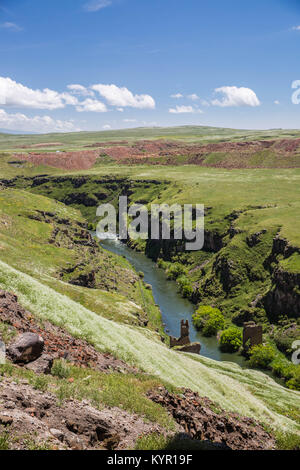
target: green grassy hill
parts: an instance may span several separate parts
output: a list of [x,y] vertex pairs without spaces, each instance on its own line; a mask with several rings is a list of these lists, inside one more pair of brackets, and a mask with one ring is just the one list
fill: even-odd
[[[16,292],[20,302],[38,318],[47,319],[94,344],[100,351],[107,351],[176,387],[188,387],[220,404],[223,408],[253,417],[278,430],[299,434],[300,393],[283,387],[266,374],[255,370],[245,370],[232,363],[222,363],[171,350],[161,342],[162,327],[160,317],[152,296],[127,262],[100,249],[92,260],[92,247],[83,249],[80,231],[84,222],[97,223],[96,208],[101,202],[111,202],[116,205],[120,194],[128,194],[130,202],[157,203],[204,204],[207,210],[205,225],[209,246],[198,252],[164,251],[162,247],[139,241],[136,246],[155,259],[164,260],[166,271],[175,263],[180,265],[196,302],[215,305],[221,308],[228,322],[234,321],[240,326],[247,315],[264,325],[264,341],[274,344],[270,331],[282,332],[279,320],[283,315],[291,322],[299,322],[299,313],[288,309],[299,301],[298,277],[300,273],[300,169],[272,169],[228,170],[187,165],[167,166],[98,164],[90,170],[68,172],[49,167],[19,166],[10,165],[12,150],[21,145],[62,141],[63,148],[80,148],[97,141],[127,140],[163,138],[205,142],[209,141],[300,137],[300,131],[239,131],[224,129],[184,127],[168,129],[139,129],[114,132],[37,136],[0,136],[0,147],[5,150],[0,157],[0,288]],[[89,279],[91,268],[95,271],[93,289],[77,283],[80,276]],[[281,304],[272,300],[274,292],[280,294]],[[280,360],[291,363],[281,353]],[[149,323],[145,329],[145,317]]]
[[0,134],[0,150],[5,150],[16,149],[20,146],[27,146],[44,143],[63,143],[62,148],[80,148],[86,145],[96,142],[104,142],[125,140],[132,141],[143,139],[174,139],[189,142],[199,142],[206,143],[224,141],[231,141],[258,140],[282,138],[300,138],[300,130],[269,129],[271,130],[241,130],[211,127],[201,126],[182,126],[180,127],[167,127],[141,128],[107,131],[66,133],[25,135]]

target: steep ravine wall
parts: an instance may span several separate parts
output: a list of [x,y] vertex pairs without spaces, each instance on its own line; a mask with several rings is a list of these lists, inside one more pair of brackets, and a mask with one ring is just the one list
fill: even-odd
[[[241,234],[232,223],[238,219],[240,213],[224,214],[224,226],[221,232],[216,230],[205,230],[205,241],[203,251],[206,255],[205,267],[201,264],[192,269],[193,275],[188,274],[194,287],[191,299],[196,303],[203,301],[211,301],[218,304],[220,298],[225,305],[228,298],[232,297],[232,303],[240,295],[239,288],[248,283],[253,292],[253,298],[247,300],[249,304],[241,305],[245,310],[247,318],[249,309],[261,308],[265,311],[270,320],[274,321],[281,315],[288,315],[292,317],[300,317],[300,275],[286,271],[278,264],[278,257],[289,258],[294,252],[300,252],[299,248],[292,246],[278,235],[271,239],[270,234],[261,233],[249,234]],[[132,181],[126,178],[74,176],[50,177],[46,175],[40,175],[33,178],[18,178],[0,181],[4,186],[21,188],[56,199],[66,204],[81,209],[82,213],[91,222],[96,222],[96,209],[102,202],[112,202],[116,207],[119,195],[127,195],[130,201],[146,204],[155,199],[160,198],[167,186],[167,182],[150,180]],[[174,240],[148,240],[144,246],[145,254],[155,260],[159,258],[172,262],[184,251],[185,240]],[[235,237],[242,237],[239,245],[243,248],[238,251],[234,245]],[[269,240],[264,250],[260,249],[265,238],[269,236]],[[134,248],[136,244],[130,240],[128,244]],[[187,265],[188,269],[193,253],[189,258]]]

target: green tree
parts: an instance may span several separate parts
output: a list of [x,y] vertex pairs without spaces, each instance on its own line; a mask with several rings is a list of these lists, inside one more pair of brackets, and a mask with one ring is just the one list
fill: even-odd
[[241,332],[238,328],[234,327],[230,327],[222,332],[220,336],[220,347],[223,352],[227,352],[232,353],[238,351],[242,345],[242,334]]
[[275,351],[271,345],[267,344],[268,345],[259,345],[255,346],[250,349],[250,356],[249,363],[251,367],[255,368],[268,369],[270,364],[274,360],[276,355]]
[[195,326],[198,330],[202,330],[203,334],[207,337],[216,335],[218,331],[224,328],[225,324],[225,319],[219,309],[208,306],[200,306],[193,316],[193,322]]

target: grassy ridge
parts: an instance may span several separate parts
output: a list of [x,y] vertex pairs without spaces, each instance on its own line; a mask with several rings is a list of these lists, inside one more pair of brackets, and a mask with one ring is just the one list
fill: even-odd
[[[39,279],[50,286],[55,286],[58,291],[67,293],[73,299],[107,318],[113,319],[122,323],[132,323],[139,324],[138,317],[147,318],[149,322],[148,327],[162,331],[159,309],[155,307],[153,298],[141,282],[131,266],[125,259],[107,252],[100,247],[96,253],[91,253],[87,247],[75,244],[76,234],[82,230],[78,223],[82,223],[83,219],[79,211],[48,198],[38,195],[33,195],[28,192],[8,189],[0,192],[0,256],[1,260]],[[61,271],[78,265],[82,265],[72,272],[73,277],[90,272],[93,268],[97,271],[95,288],[91,289],[80,285],[73,285],[68,283],[68,275],[60,276]],[[48,223],[44,220],[37,220],[40,210],[55,215],[52,219],[48,217]],[[60,229],[60,234],[57,243],[49,243],[54,229]],[[57,224],[59,219],[67,220],[67,224]]]
[[242,370],[239,366],[229,363],[219,363],[202,357],[195,359],[192,355],[176,353],[157,341],[150,331],[122,325],[106,319],[98,315],[29,276],[12,268],[5,263],[0,262],[0,288],[13,291],[19,296],[19,301],[37,317],[42,319],[46,319],[67,329],[71,334],[86,338],[100,350],[110,351],[120,358],[137,365],[150,374],[158,377],[176,386],[183,387],[188,387],[213,400],[226,409],[250,416],[277,429],[295,433],[299,433],[300,427],[296,422],[297,412],[300,408],[300,393],[285,389],[264,374],[256,371]]
[[[32,145],[44,143],[62,143],[64,148],[68,148],[81,147],[98,141],[103,142],[118,140],[123,140],[132,141],[140,139],[174,139],[189,142],[201,142],[206,143],[224,141],[258,140],[282,138],[295,138],[300,137],[300,130],[294,130],[275,129],[265,130],[242,130],[201,126],[182,126],[178,127],[167,127],[141,128],[107,131],[63,133],[58,133],[38,135],[20,135],[4,134],[0,133],[0,150],[5,150],[16,149],[20,146],[27,145]],[[50,147],[54,149],[61,147]]]

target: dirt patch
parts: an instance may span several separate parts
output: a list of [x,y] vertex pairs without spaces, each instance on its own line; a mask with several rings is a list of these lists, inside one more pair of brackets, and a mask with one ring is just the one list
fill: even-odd
[[63,152],[36,154],[38,153],[20,154],[15,154],[14,157],[20,160],[32,163],[36,166],[45,165],[62,169],[71,170],[85,170],[91,168],[95,163],[99,152],[93,151],[79,151],[75,152]]
[[45,344],[44,349],[44,353],[54,358],[63,358],[67,359],[72,363],[79,366],[91,367],[96,370],[107,372],[112,370],[133,373],[137,373],[139,370],[131,366],[107,353],[100,353],[95,348],[85,341],[79,338],[75,338],[62,329],[46,321],[41,326],[35,319],[30,312],[26,311],[18,302],[17,297],[13,294],[0,290],[0,320],[11,326],[15,332],[22,333],[28,332],[35,333],[43,337]]
[[55,147],[63,145],[63,143],[59,142],[52,142],[48,143],[41,143],[29,145],[24,145],[16,147],[17,148],[25,149],[28,148],[38,148],[51,147]]
[[268,450],[275,449],[275,441],[270,434],[268,434],[260,424],[256,423],[253,419],[233,413],[226,412],[217,406],[209,399],[200,397],[196,392],[184,389],[181,396],[169,393],[165,388],[160,388],[149,393],[148,397],[155,402],[166,408],[176,421],[185,431],[191,438],[199,440],[208,440],[215,443],[224,444],[233,450]]
[[32,388],[24,380],[19,384],[4,378],[0,384],[0,424],[4,425],[13,439],[9,440],[12,449],[19,450],[37,445],[51,449],[86,450],[98,449],[109,450],[123,450],[133,448],[139,436],[155,432],[164,433],[163,429],[158,425],[144,422],[142,418],[135,414],[131,414],[118,408],[106,408],[99,410],[91,406],[88,401],[68,400],[58,404],[57,397],[49,393],[41,392]]
[[125,141],[121,141],[103,142],[98,142],[85,146],[88,148],[95,148],[109,146],[127,145],[128,145],[128,141],[127,141],[123,140]]
[[[277,165],[281,167],[298,167],[300,164],[297,158],[297,151],[300,146],[300,139],[287,139],[283,140],[211,143],[205,145],[193,144],[187,144],[180,142],[170,142],[162,140],[150,141],[140,141],[130,145],[115,146],[101,148],[104,153],[121,164],[162,164],[167,165],[190,164],[223,168],[248,168],[265,167]],[[264,156],[265,151],[269,152],[271,160],[275,157],[275,163],[268,160],[268,155]],[[206,160],[207,156],[211,156],[211,160]],[[250,160],[253,156],[254,160]]]

